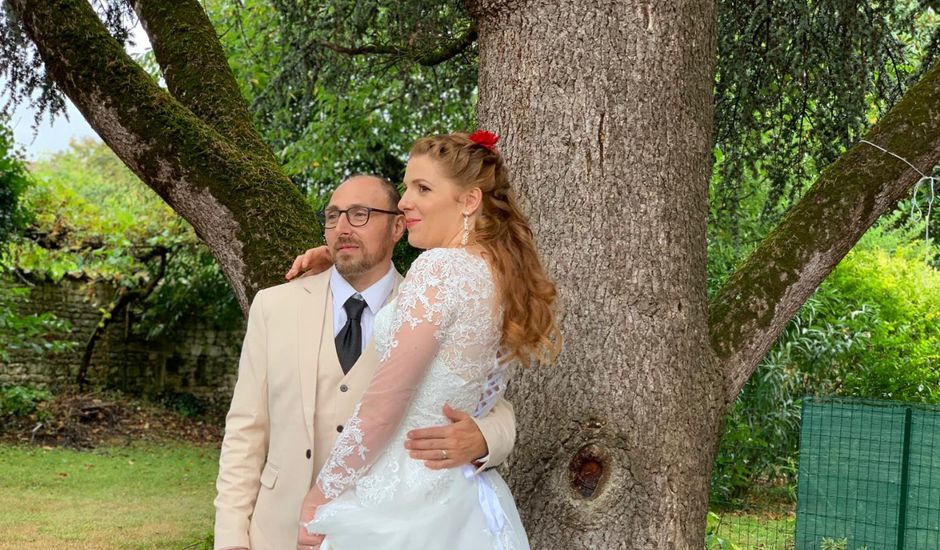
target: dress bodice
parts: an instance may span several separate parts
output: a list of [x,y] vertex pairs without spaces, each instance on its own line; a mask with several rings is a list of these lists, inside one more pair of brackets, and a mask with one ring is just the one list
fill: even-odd
[[441,420],[441,404],[446,402],[456,409],[473,412],[480,403],[480,397],[488,377],[492,377],[498,369],[497,359],[502,325],[501,309],[495,301],[495,287],[487,262],[463,249],[437,249],[424,253],[441,268],[432,274],[423,269],[413,278],[411,285],[403,286],[398,296],[378,313],[376,318],[374,336],[380,358],[387,358],[396,345],[395,335],[401,324],[415,321],[399,313],[410,309],[426,294],[422,290],[446,283],[452,291],[438,293],[437,311],[431,313],[430,318],[440,320],[440,326],[435,335],[440,347],[428,368],[405,420],[409,427],[428,426]]
[[477,473],[468,464],[458,468],[430,469],[420,460],[411,459],[403,444],[410,429],[447,424],[443,404],[480,416],[487,413],[502,394],[506,383],[506,365],[497,360],[502,331],[502,310],[487,262],[463,249],[433,249],[422,254],[413,264],[396,298],[375,317],[374,338],[381,360],[371,384],[338,438],[313,490],[318,508],[313,520],[305,525],[309,532],[326,534],[321,548],[333,550],[372,548],[407,550],[445,547],[452,550],[529,550],[525,532],[508,488],[495,469]]

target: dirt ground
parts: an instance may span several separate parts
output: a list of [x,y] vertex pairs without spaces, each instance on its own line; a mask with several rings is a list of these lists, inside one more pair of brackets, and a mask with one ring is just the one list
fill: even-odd
[[46,446],[62,446],[84,449],[107,445],[117,445],[140,441],[158,442],[171,440],[210,445],[221,443],[224,419],[218,411],[195,418],[190,418],[161,405],[111,394],[57,394],[52,401],[42,403],[36,413],[25,417],[5,417],[0,420],[0,441],[12,443],[30,443]]

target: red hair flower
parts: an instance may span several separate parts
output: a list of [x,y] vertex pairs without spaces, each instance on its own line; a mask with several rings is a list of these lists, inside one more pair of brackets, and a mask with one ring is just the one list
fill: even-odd
[[471,141],[480,145],[492,151],[493,151],[495,146],[499,139],[499,137],[489,131],[481,130],[477,130],[468,137]]

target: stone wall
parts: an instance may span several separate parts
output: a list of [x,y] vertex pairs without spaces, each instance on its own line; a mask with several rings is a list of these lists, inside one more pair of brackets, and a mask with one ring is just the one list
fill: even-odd
[[[149,340],[126,329],[125,318],[113,320],[95,348],[88,375],[89,384],[95,388],[119,389],[133,394],[150,395],[179,392],[190,393],[200,397],[217,398],[230,396],[234,385],[244,327],[227,330],[212,329],[208,319],[188,319],[173,336]],[[116,292],[113,288],[98,286],[90,291],[79,281],[64,279],[58,283],[35,283],[28,299],[17,302],[21,314],[48,312],[71,323],[71,333],[61,336],[77,343],[66,352],[56,353],[32,349],[7,350],[8,359],[0,363],[0,385],[26,385],[56,389],[74,385],[88,339],[101,319],[100,307],[106,307]],[[24,286],[22,282],[0,276],[0,292],[6,292],[13,286]]]

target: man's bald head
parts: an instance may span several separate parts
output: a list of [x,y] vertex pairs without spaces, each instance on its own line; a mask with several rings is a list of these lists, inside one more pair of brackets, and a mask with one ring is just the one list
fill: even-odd
[[340,187],[350,182],[356,181],[360,184],[371,184],[380,187],[387,197],[387,204],[381,208],[398,211],[398,203],[401,197],[397,187],[384,177],[372,174],[355,174],[343,181],[340,185]]

